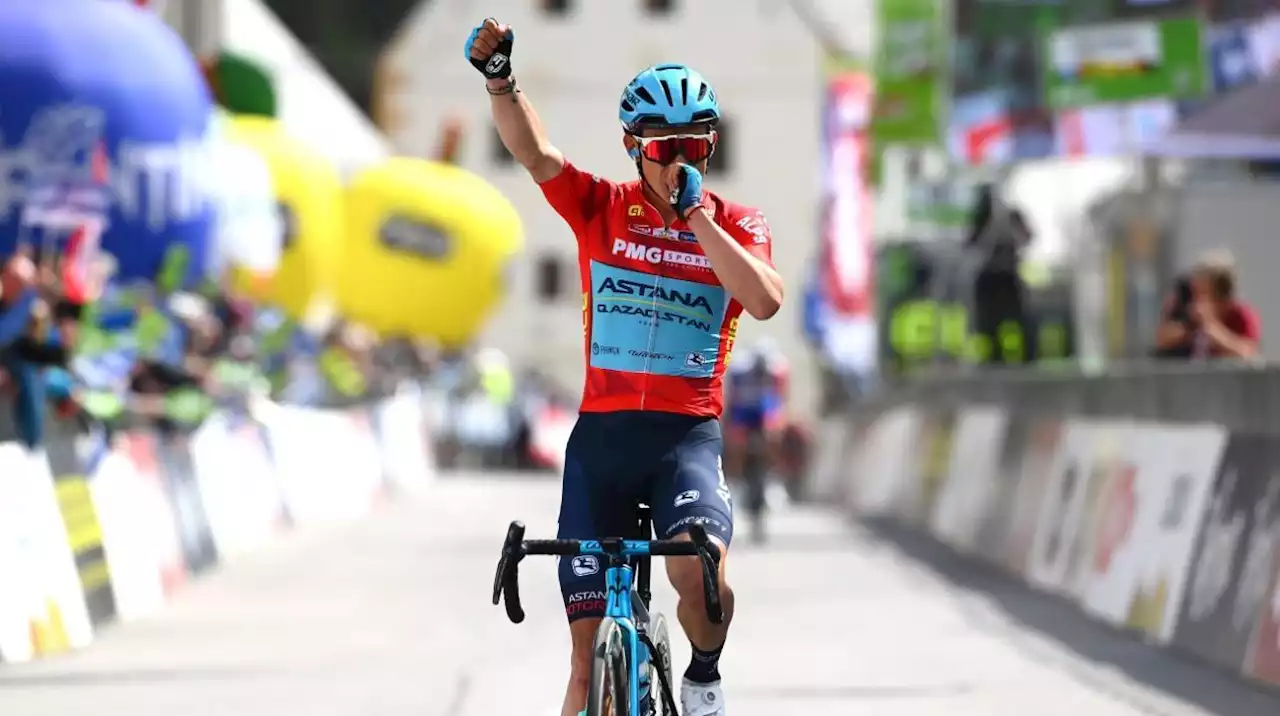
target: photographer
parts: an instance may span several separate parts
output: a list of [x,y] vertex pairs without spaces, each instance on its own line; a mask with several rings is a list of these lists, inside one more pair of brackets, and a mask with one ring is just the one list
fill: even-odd
[[1166,304],[1165,314],[1156,334],[1156,355],[1160,357],[1183,358],[1219,358],[1240,359],[1251,358],[1258,354],[1261,335],[1260,323],[1256,311],[1236,296],[1236,277],[1231,258],[1225,254],[1210,254],[1200,261],[1189,276],[1180,278]]

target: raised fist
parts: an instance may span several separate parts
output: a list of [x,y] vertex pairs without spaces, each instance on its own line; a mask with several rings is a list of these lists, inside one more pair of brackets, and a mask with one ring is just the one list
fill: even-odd
[[472,65],[488,79],[500,79],[511,75],[511,54],[515,35],[509,25],[500,24],[492,18],[486,18],[483,23],[472,31],[464,48],[466,56]]

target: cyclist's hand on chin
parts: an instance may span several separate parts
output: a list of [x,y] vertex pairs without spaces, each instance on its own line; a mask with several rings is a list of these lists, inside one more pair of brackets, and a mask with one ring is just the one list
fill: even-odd
[[674,162],[663,169],[661,176],[662,189],[668,198],[671,205],[682,219],[687,220],[691,211],[696,207],[701,205],[703,200],[702,175],[697,168],[687,164]]

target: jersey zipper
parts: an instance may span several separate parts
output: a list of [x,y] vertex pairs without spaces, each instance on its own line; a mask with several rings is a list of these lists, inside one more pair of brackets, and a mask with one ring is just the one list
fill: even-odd
[[658,311],[658,293],[662,276],[654,276],[654,281],[651,302],[652,314],[644,364],[644,374],[641,393],[640,410],[645,410],[650,382],[650,368],[653,353],[656,342],[656,336],[659,319],[657,315]]

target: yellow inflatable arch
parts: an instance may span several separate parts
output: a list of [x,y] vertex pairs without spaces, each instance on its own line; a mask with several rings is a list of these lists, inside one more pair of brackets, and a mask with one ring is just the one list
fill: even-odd
[[260,282],[243,270],[236,273],[236,284],[256,300],[277,305],[296,321],[303,318],[311,301],[320,293],[334,290],[335,271],[341,259],[342,205],[343,191],[338,172],[331,162],[288,135],[276,119],[257,116],[232,116],[227,124],[230,138],[253,148],[263,157],[270,170],[277,198],[284,211],[285,234],[280,266],[270,280]]
[[506,269],[523,243],[522,224],[514,206],[499,192],[482,178],[452,165],[397,156],[354,176],[347,190],[345,232],[337,281],[338,305],[342,314],[383,334],[435,339],[447,347],[461,346],[474,337],[506,292]]

